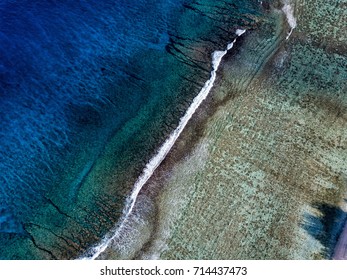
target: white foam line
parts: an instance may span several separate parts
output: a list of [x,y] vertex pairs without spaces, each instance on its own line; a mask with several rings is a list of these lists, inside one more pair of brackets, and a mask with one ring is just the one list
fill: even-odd
[[[119,234],[124,227],[129,217],[133,210],[137,198],[140,191],[169,152],[189,121],[196,110],[206,98],[212,87],[216,78],[216,73],[223,57],[233,46],[236,41],[236,38],[232,43],[228,44],[227,49],[223,51],[214,51],[212,55],[212,62],[213,68],[210,79],[206,81],[204,86],[195,98],[183,117],[180,120],[179,125],[160,148],[155,156],[148,162],[143,171],[143,172],[134,185],[133,190],[130,196],[127,200],[126,206],[123,212],[123,216],[112,232],[103,238],[103,240],[97,245],[89,250],[86,257],[79,258],[85,260],[91,259],[94,260],[100,255]],[[240,36],[245,33],[246,30],[237,29],[236,35]]]
[[289,0],[284,0],[282,10],[286,16],[287,20],[288,23],[291,28],[291,29],[286,38],[286,40],[288,40],[292,33],[294,28],[296,28],[297,24],[296,22],[296,18],[294,16],[294,12],[293,8],[290,4]]

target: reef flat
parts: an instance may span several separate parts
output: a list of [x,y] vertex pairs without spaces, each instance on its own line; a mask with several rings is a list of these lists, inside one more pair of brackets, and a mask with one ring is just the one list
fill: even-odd
[[0,7],[0,259],[313,259],[346,259],[347,225],[347,126],[347,46],[347,0],[336,1],[290,0],[256,1],[176,0],[102,1],[44,2],[3,0]]
[[101,258],[180,259],[314,259],[331,258],[346,220],[347,166],[347,110],[346,5],[347,1],[263,1],[263,10],[268,14],[257,28],[248,30],[227,56],[217,74],[217,81],[207,101],[199,108],[172,150],[146,186],[140,192],[134,213],[123,235],[107,249]]

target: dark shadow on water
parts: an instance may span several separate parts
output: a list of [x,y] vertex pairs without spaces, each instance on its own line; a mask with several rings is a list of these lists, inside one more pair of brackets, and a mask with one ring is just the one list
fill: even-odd
[[338,207],[326,204],[318,203],[320,204],[314,204],[312,207],[316,209],[321,213],[317,216],[309,214],[305,214],[305,218],[303,223],[301,225],[308,233],[316,239],[324,246],[324,250],[322,253],[323,257],[331,259],[335,247],[339,237],[343,229],[347,217],[347,213]]

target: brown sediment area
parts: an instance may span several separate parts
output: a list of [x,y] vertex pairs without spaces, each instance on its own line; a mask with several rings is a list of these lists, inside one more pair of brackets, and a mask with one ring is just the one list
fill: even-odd
[[[337,5],[333,3],[306,1],[295,5],[295,14],[298,24],[289,40],[285,40],[288,30],[283,14],[278,10],[272,9],[272,15],[259,29],[247,32],[226,57],[218,73],[218,79],[208,98],[197,111],[170,153],[141,192],[133,217],[134,221],[127,232],[127,239],[136,241],[129,255],[116,244],[105,253],[113,258],[212,259],[318,259],[331,257],[346,217],[345,204],[347,189],[347,104],[345,80],[347,76],[346,41],[340,33],[345,15],[344,11],[329,13]],[[344,230],[337,245],[334,258],[340,258],[342,250],[346,243]],[[329,23],[323,28],[319,24],[323,19]],[[334,19],[336,31],[329,34]],[[320,37],[324,43],[318,43]]]

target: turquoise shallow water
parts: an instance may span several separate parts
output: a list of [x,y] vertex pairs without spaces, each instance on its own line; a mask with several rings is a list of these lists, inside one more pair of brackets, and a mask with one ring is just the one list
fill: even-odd
[[0,259],[56,259],[75,258],[96,242],[116,223],[123,208],[125,199],[143,168],[160,144],[178,124],[179,119],[209,77],[211,69],[211,53],[216,49],[224,49],[226,44],[234,39],[236,28],[253,28],[261,9],[258,1],[137,1],[131,4],[127,1],[81,1],[70,2],[4,1],[0,4],[0,123]]

